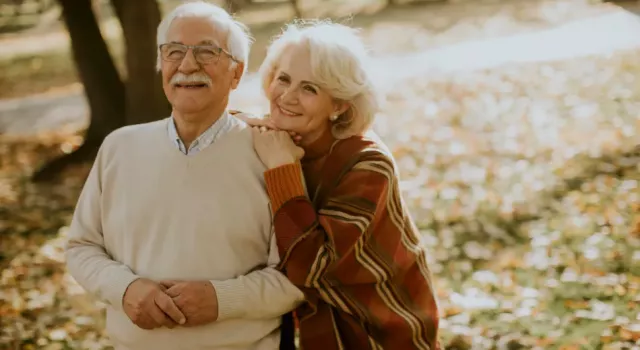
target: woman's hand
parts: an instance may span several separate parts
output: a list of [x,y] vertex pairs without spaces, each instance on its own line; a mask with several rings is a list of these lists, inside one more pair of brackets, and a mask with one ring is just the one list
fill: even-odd
[[254,148],[259,157],[263,163],[269,170],[287,164],[294,163],[302,158],[304,154],[304,150],[296,145],[288,133],[284,131],[274,130],[262,130],[258,127],[253,127],[252,132]]
[[252,127],[265,127],[268,129],[277,129],[277,128],[271,119],[267,118],[259,118],[247,113],[241,112],[233,114],[233,116],[243,121]]
[[[238,113],[233,113],[233,116],[243,121],[252,127],[258,127],[261,131],[272,130],[279,130],[273,121],[273,120],[267,117],[263,118],[259,118],[255,117],[250,114],[241,112],[236,112]],[[288,131],[288,133],[293,140],[295,144],[300,144],[301,136],[296,133],[292,131]]]

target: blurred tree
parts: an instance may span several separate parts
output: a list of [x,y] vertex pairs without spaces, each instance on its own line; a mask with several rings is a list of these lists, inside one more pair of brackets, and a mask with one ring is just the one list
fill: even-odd
[[236,13],[246,6],[249,0],[226,0],[225,3],[226,3],[227,11],[231,13]]
[[157,47],[156,42],[156,31],[161,19],[161,15],[159,7],[155,0],[112,0],[112,4],[123,28],[126,51],[126,65],[128,78],[126,85],[126,124],[134,124],[152,121],[162,117],[166,117],[170,111],[170,107],[163,92],[161,76],[156,70]]
[[99,28],[98,21],[92,7],[92,0],[58,0],[62,8],[62,17],[70,35],[72,53],[89,104],[91,116],[84,142],[78,149],[47,164],[34,173],[32,179],[37,182],[51,179],[69,165],[92,159],[95,155],[105,136],[117,128],[125,125],[146,122],[166,117],[170,112],[170,107],[162,91],[161,79],[155,70],[156,56],[156,29],[161,19],[160,10],[156,0],[112,0],[112,4],[122,26],[126,53],[125,59],[127,82],[122,81]]
[[[231,13],[236,13],[252,4],[255,0],[226,0],[225,2],[227,11]],[[281,0],[279,1],[272,1],[272,3],[283,2],[290,3],[293,8],[295,17],[302,18],[302,15],[299,3],[299,0]]]

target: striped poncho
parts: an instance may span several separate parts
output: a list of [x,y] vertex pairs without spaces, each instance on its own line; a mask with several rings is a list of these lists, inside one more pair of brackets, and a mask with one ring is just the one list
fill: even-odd
[[401,198],[396,167],[391,154],[380,141],[372,137],[356,136],[338,141],[326,136],[308,149],[302,163],[290,164],[266,171],[265,179],[274,214],[274,224],[281,260],[280,267],[290,280],[305,293],[307,302],[295,311],[299,326],[301,346],[303,350],[363,349],[424,350],[438,348],[438,310],[431,275],[426,263],[425,254],[419,243],[418,232]]

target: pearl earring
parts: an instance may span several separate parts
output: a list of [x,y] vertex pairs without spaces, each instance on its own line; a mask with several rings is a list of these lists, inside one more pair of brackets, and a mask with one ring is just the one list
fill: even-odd
[[334,115],[330,116],[330,121],[332,121],[332,122],[337,120],[338,119],[338,115]]

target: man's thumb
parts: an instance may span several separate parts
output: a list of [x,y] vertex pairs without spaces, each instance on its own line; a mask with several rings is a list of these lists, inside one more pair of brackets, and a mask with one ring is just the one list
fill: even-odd
[[162,280],[158,282],[160,285],[166,289],[166,288],[170,288],[179,282],[180,281],[172,280]]

